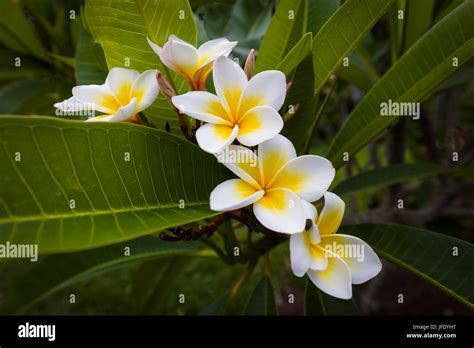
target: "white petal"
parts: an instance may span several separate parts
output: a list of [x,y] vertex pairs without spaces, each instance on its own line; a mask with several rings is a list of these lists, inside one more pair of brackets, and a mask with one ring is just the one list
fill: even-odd
[[148,37],[147,36],[147,41],[150,46],[155,53],[161,58],[162,51],[162,47],[161,47],[155,43]]
[[204,43],[198,48],[199,60],[199,66],[202,67],[217,59],[220,56],[227,56],[233,48],[237,45],[236,41],[231,42],[223,37],[218,39],[211,40]]
[[311,243],[315,244],[319,244],[321,240],[318,227],[315,223],[313,223],[308,231],[309,235],[310,233]]
[[180,42],[180,43],[189,45],[193,47],[195,46],[193,46],[184,40],[173,34],[172,34],[168,37],[168,41],[175,41]]
[[81,103],[78,99],[74,97],[71,97],[61,102],[56,103],[55,102],[54,107],[63,112],[68,113],[80,112],[81,111],[86,110],[85,105]]
[[207,123],[199,128],[196,133],[196,138],[199,145],[204,151],[211,153],[215,153],[221,150],[230,144],[234,141],[238,133],[239,128],[237,125],[233,127],[225,125],[220,125]]
[[152,41],[147,37],[148,44],[149,44],[152,49],[159,57],[161,61],[165,66],[174,71],[176,71],[178,70],[172,62],[170,61],[169,60],[164,53],[163,46],[163,48],[159,46]]
[[175,37],[170,37],[168,42],[164,46],[162,52],[162,56],[165,55],[166,59],[170,61],[173,65],[177,72],[181,73],[185,75],[189,78],[192,78],[198,67],[199,57],[198,53],[195,47],[186,42]]
[[309,270],[307,274],[312,282],[322,291],[332,296],[343,299],[350,299],[352,295],[351,275],[348,267],[340,257],[336,255],[332,255],[331,257],[328,257],[328,265],[326,269],[322,271]]
[[[326,256],[325,250],[320,247],[317,243],[313,242],[314,235],[313,231],[310,230],[305,232],[306,239],[308,244],[311,257],[311,262],[309,268],[315,271],[320,271],[325,270],[328,266],[328,259]],[[317,232],[317,226],[316,229]],[[319,239],[319,233],[318,236]]]
[[296,152],[294,146],[288,139],[281,135],[276,135],[276,136],[262,143],[258,147],[258,156],[260,172],[262,183],[269,183],[274,176],[287,162],[296,157]]
[[213,211],[228,211],[242,208],[252,204],[257,201],[263,196],[264,192],[263,190],[258,191],[252,186],[240,179],[231,179],[220,184],[211,192],[210,199],[210,206]]
[[298,233],[303,231],[305,226],[305,219],[304,210],[300,198],[294,193],[285,189],[276,189],[274,190],[266,191],[265,195],[260,200],[254,204],[253,209],[255,215],[259,222],[269,229],[277,232],[288,233]]
[[308,231],[310,233],[311,243],[315,244],[319,244],[320,243],[320,239],[319,230],[316,224],[315,223],[317,215],[317,213],[316,209],[314,205],[304,200],[302,200],[303,207],[305,211],[305,217],[308,221],[308,219],[312,221],[312,225]]
[[296,158],[290,161],[284,166],[280,170],[275,176],[273,180],[269,185],[273,188],[287,188],[298,194],[303,199],[312,202],[317,200],[322,197],[327,190],[335,175],[335,170],[330,161],[320,156],[308,155],[304,155]]
[[302,203],[305,210],[305,215],[306,219],[310,219],[313,223],[316,222],[317,215],[317,211],[315,206],[307,201],[303,200],[302,199]]
[[104,117],[101,117],[101,116],[86,120],[89,122],[121,122],[130,120],[133,116],[134,116],[137,104],[137,99],[133,98],[129,104],[119,108],[118,110],[115,114]]
[[100,115],[102,116],[92,117],[87,119],[83,122],[110,122],[112,120],[113,116],[109,115],[103,116],[105,115]]
[[247,78],[242,68],[231,59],[224,57],[220,57],[214,62],[213,73],[213,79],[217,95],[230,114],[237,115],[239,103],[242,91],[247,83]]
[[270,106],[278,111],[282,106],[284,102],[286,94],[286,79],[284,73],[274,70],[272,71],[264,71],[254,76],[248,83],[243,91],[240,103],[240,112],[243,113],[255,106]]
[[250,146],[255,146],[273,137],[280,132],[283,127],[283,121],[281,117],[273,108],[265,106],[258,106],[246,112],[244,116],[238,121],[239,129],[238,139],[243,145]]
[[307,272],[311,263],[311,258],[308,247],[306,243],[304,233],[296,233],[291,235],[290,240],[290,255],[291,267],[293,272],[296,276],[301,277]]
[[234,125],[226,119],[226,113],[219,100],[218,97],[208,92],[193,91],[184,94],[172,97],[172,104],[181,112],[186,114],[196,119],[206,122],[225,125]]
[[378,256],[368,244],[362,240],[354,236],[338,234],[329,235],[323,236],[321,246],[324,247],[329,246],[333,252],[342,258],[350,269],[352,281],[353,284],[360,284],[365,282],[376,276],[381,271],[382,265]]
[[121,106],[107,85],[85,85],[73,87],[72,92],[73,96],[77,99],[82,103],[91,106],[92,109],[109,114],[114,114]]
[[137,71],[129,69],[114,67],[109,72],[105,82],[121,105],[127,105],[131,100],[130,93],[133,85],[135,81],[140,75]]
[[320,215],[317,220],[317,224],[321,235],[325,235],[334,234],[338,229],[342,221],[343,216],[345,208],[345,204],[343,200],[335,194],[330,192],[324,193],[324,199],[325,203]]
[[153,103],[157,96],[159,92],[159,88],[157,80],[157,70],[147,70],[140,75],[135,81],[132,86],[130,97],[133,98],[133,97],[137,98],[137,112],[143,111],[147,108]]
[[259,190],[261,189],[260,183],[260,177],[258,167],[258,159],[256,154],[251,150],[243,146],[237,145],[230,145],[223,150],[215,154],[219,162],[221,163],[239,177]]

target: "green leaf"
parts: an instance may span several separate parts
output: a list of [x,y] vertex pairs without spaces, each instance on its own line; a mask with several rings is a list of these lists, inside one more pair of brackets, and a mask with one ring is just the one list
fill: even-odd
[[441,90],[468,83],[474,80],[474,64],[471,64],[467,63],[456,73],[451,76],[447,79],[437,88],[436,92]]
[[78,85],[99,84],[104,84],[107,75],[107,72],[104,54],[101,47],[95,42],[91,35],[87,32],[85,28],[81,26],[79,42],[76,48],[76,56],[75,77]]
[[381,103],[386,103],[390,99],[395,102],[415,102],[421,100],[428,95],[444,80],[459,69],[452,66],[452,58],[457,57],[460,66],[469,60],[474,55],[474,27],[471,20],[474,13],[474,1],[468,0],[458,7],[437,24],[406,52],[376,84],[356,107],[351,114],[349,118],[337,134],[330,147],[327,156],[336,168],[342,166],[344,152],[354,154],[359,150],[378,136],[388,127],[397,121],[400,117],[381,117],[380,112]]
[[311,53],[312,33],[306,33],[288,53],[278,65],[276,69],[282,71],[288,77],[292,71]]
[[0,117],[0,158],[2,163],[0,179],[0,243],[7,241],[14,243],[38,243],[41,254],[80,250],[116,243],[217,215],[209,207],[209,194],[216,185],[228,178],[228,171],[210,155],[205,153],[196,146],[171,134],[142,126],[120,123],[90,123],[62,120],[45,117]]
[[40,90],[44,89],[44,84],[42,81],[34,79],[30,80],[22,80],[11,83],[6,86],[0,90],[0,114],[16,113],[19,108],[23,105],[25,101]]
[[452,168],[434,164],[426,163],[416,163],[412,164],[397,164],[371,170],[352,176],[338,184],[332,191],[339,195],[347,194],[369,189],[387,186],[400,183],[437,175],[451,171]]
[[270,280],[267,276],[263,276],[255,288],[249,299],[249,300],[245,309],[245,315],[277,315],[277,311],[275,301],[272,284]]
[[232,54],[238,56],[241,61],[245,61],[247,55],[250,49],[258,50],[261,39],[266,31],[272,17],[273,2],[269,1],[238,0],[231,4],[225,3],[216,3],[204,8],[198,9],[198,14],[202,19],[207,35],[212,39],[224,37],[232,41],[238,41],[238,45],[233,50]]
[[360,224],[362,225],[345,226],[337,233],[354,235],[366,241],[375,251],[378,255],[391,262],[398,265],[419,277],[427,281],[458,300],[472,307],[474,300],[474,293],[472,285],[474,281],[474,272],[472,268],[474,261],[474,246],[470,243],[445,235],[422,229],[407,226],[383,224]]
[[228,299],[228,295],[227,294],[220,297],[215,301],[202,309],[199,313],[199,315],[204,316],[209,316],[222,315],[224,311],[226,303]]
[[332,74],[340,67],[343,60],[346,57],[354,50],[365,35],[373,26],[384,13],[390,4],[392,0],[349,0],[342,5],[324,25],[317,34],[313,42],[313,59],[315,75],[315,83],[314,88],[317,94]]
[[390,43],[391,63],[394,64],[399,57],[401,49],[403,33],[403,26],[404,20],[400,18],[400,14],[404,13],[406,2],[405,0],[395,0],[392,4],[388,9],[387,13],[387,17]]
[[403,46],[403,51],[407,50],[421,37],[428,27],[431,21],[432,14],[435,1],[433,0],[420,0],[416,1],[407,1],[405,13],[403,39],[404,37]]
[[306,0],[281,0],[278,5],[275,13],[261,43],[255,66],[255,73],[265,70],[275,69],[289,51],[300,39],[304,31],[304,20],[300,20],[305,17],[306,5]]
[[43,70],[43,77],[39,78],[32,78],[15,81],[5,86],[0,92],[0,114],[32,114],[53,115],[55,110],[53,104],[57,101],[65,98],[70,92],[70,88],[69,81],[52,71]]
[[[211,257],[216,255],[210,250],[199,250],[194,243],[173,243],[161,241],[158,237],[147,236],[138,239],[100,248],[74,253],[51,255],[40,259],[20,280],[15,282],[7,295],[3,297],[0,303],[0,313],[23,313],[36,304],[52,294],[69,286],[104,273],[144,261],[179,255],[187,255]],[[126,250],[130,250],[130,256],[125,255]]]
[[358,308],[352,300],[342,300],[326,294],[320,290],[308,279],[306,282],[305,297],[305,315],[321,316],[322,315],[356,315],[360,314]]
[[342,65],[337,71],[336,75],[346,81],[353,84],[365,92],[371,89],[377,80],[378,79],[378,75],[373,65],[369,60],[361,51],[357,50],[351,54],[349,60],[349,65],[347,66]]
[[[295,148],[300,155],[304,149],[308,138],[311,136],[312,130],[310,126],[315,120],[315,108],[317,99],[314,96],[313,90],[314,80],[312,57],[309,56],[298,66],[295,72],[290,91],[286,103],[287,108],[281,108],[286,112],[294,111],[294,114],[290,114],[291,118],[286,121],[282,133],[286,137],[293,142]],[[293,106],[293,110],[289,109]]]
[[26,56],[21,57],[21,67],[20,69],[15,66],[18,57],[18,53],[0,46],[0,54],[2,58],[0,61],[0,79],[3,83],[7,80],[17,80],[27,78],[32,79],[36,77],[44,76],[45,72],[45,65],[35,58]]
[[307,6],[308,6],[307,15],[307,24],[306,31],[312,32],[314,36],[318,33],[321,28],[326,22],[340,6],[340,0],[329,0],[331,1],[323,0],[309,0]]
[[190,264],[190,261],[197,261],[188,259],[190,258],[180,256],[182,257],[175,257],[167,259],[167,262],[160,267],[155,269],[155,272],[159,273],[157,281],[153,286],[150,282],[141,285],[152,287],[152,291],[148,297],[144,299],[143,307],[139,308],[139,313],[143,315],[162,314],[166,312],[166,302],[162,299],[174,295],[170,292],[175,288],[177,280],[179,276],[186,266]]
[[[152,69],[157,69],[165,74],[173,83],[176,91],[180,94],[186,92],[188,88],[183,78],[167,69],[148,45],[146,38],[148,37],[157,44],[161,46],[166,42],[171,33],[195,46],[197,33],[193,14],[187,0],[176,0],[172,1],[164,0],[95,0],[86,2],[85,15],[89,30],[96,41],[102,46],[109,69],[113,67],[124,67],[141,71]],[[177,116],[170,102],[160,93],[156,101],[143,113],[152,124],[161,129],[165,129],[168,122],[174,133],[181,135]]]
[[0,18],[0,42],[12,50],[34,56],[44,61],[48,61],[45,50],[36,36],[32,23],[27,20],[23,13],[22,6],[19,1],[4,0],[0,0],[0,11],[3,15]]
[[73,57],[69,57],[51,53],[46,54],[51,58],[57,62],[61,63],[69,67],[74,69],[76,64],[75,63],[75,58]]

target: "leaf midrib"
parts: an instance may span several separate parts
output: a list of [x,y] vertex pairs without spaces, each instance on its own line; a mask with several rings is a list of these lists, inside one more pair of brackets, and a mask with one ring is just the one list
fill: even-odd
[[[143,211],[155,210],[170,209],[168,208],[182,209],[184,210],[186,208],[179,208],[179,204],[167,204],[163,205],[135,208],[131,208],[115,209],[104,211],[95,211],[83,212],[71,214],[53,214],[41,215],[19,216],[12,217],[6,218],[0,218],[0,225],[3,224],[18,221],[18,222],[35,221],[39,220],[40,221],[68,218],[96,216],[111,214],[117,214],[121,213]],[[185,207],[193,206],[191,207],[199,206],[208,207],[210,203],[206,202],[195,202],[191,203],[186,203]]]

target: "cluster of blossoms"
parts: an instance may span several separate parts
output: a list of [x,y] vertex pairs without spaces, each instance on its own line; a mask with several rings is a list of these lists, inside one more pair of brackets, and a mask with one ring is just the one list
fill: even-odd
[[[345,203],[333,193],[327,191],[335,175],[335,170],[328,159],[313,155],[298,156],[291,141],[279,134],[283,127],[283,121],[278,112],[284,102],[287,90],[286,78],[282,72],[274,70],[261,72],[253,76],[227,57],[236,43],[221,38],[204,43],[198,49],[175,36],[171,36],[162,48],[148,40],[150,46],[166,67],[182,75],[191,87],[192,91],[171,97],[172,103],[180,112],[205,123],[196,130],[196,141],[203,150],[221,158],[223,153],[233,152],[239,154],[230,161],[220,161],[238,177],[219,184],[210,195],[211,210],[226,212],[252,205],[254,215],[263,226],[275,232],[290,234],[290,251],[291,267],[294,274],[301,277],[306,274],[315,285],[323,291],[338,298],[348,299],[352,297],[352,284],[360,284],[374,277],[381,269],[381,262],[370,246],[360,239],[353,236],[336,234],[344,214]],[[60,109],[66,109],[69,103],[95,105],[96,110],[105,114],[87,121],[109,121],[138,122],[137,115],[153,103],[162,85],[157,79],[158,71],[152,70],[141,73],[124,68],[111,68],[104,85],[77,86],[73,88],[73,97],[54,106]],[[204,91],[206,80],[212,70],[216,94]],[[319,213],[312,202],[324,200],[323,207]],[[249,148],[257,145],[256,153]]]

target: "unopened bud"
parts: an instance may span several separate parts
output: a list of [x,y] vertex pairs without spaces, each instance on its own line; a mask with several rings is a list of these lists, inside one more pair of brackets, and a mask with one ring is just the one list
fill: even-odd
[[288,96],[291,88],[292,86],[292,81],[288,81],[290,82],[287,82],[286,89],[286,96]]
[[255,63],[255,53],[254,49],[251,49],[247,57],[244,67],[244,71],[247,76],[248,79],[251,79],[253,75]]
[[170,98],[176,95],[176,93],[172,86],[160,72],[158,72],[157,77],[157,81],[160,88],[160,90],[166,97]]
[[286,122],[292,118],[297,112],[300,106],[300,104],[296,104],[292,106],[291,105],[288,111],[283,115],[283,121]]

